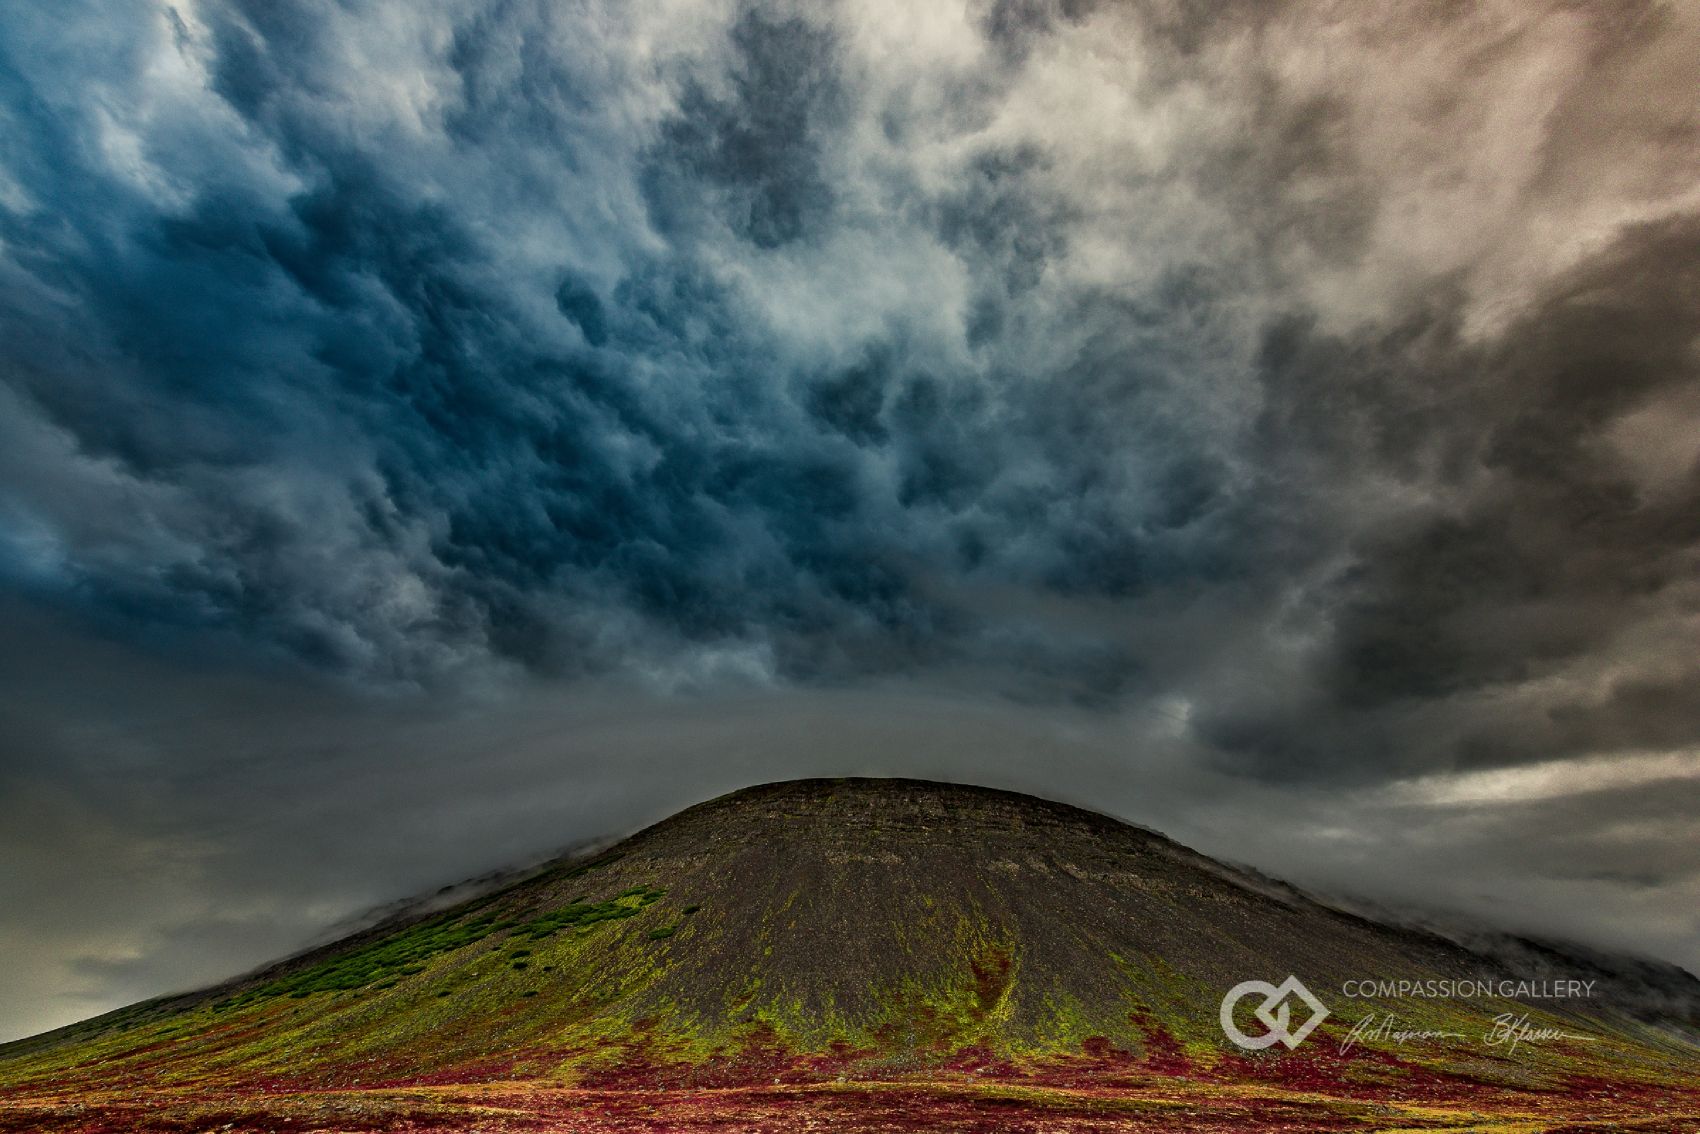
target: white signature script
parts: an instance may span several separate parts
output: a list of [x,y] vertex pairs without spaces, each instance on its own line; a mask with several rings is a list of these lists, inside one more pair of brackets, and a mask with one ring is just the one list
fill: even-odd
[[1446,1038],[1464,1038],[1463,1033],[1430,1029],[1399,1028],[1393,1012],[1378,1017],[1376,1013],[1371,1012],[1354,1024],[1342,1042],[1340,1048],[1342,1055],[1358,1043],[1371,1041],[1388,1042],[1400,1045],[1412,1040],[1424,1040]]
[[1492,1026],[1483,1038],[1486,1045],[1490,1047],[1505,1046],[1508,1053],[1514,1052],[1520,1043],[1559,1040],[1574,1040],[1593,1042],[1599,1038],[1571,1033],[1558,1028],[1536,1027],[1531,1023],[1527,1014],[1505,1013],[1495,1018]]

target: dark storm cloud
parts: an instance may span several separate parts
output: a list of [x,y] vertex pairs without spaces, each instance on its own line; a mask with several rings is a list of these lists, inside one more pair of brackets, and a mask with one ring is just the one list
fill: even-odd
[[[61,337],[86,336],[100,392],[78,387],[48,360],[22,359],[28,394],[83,453],[144,484],[182,492],[197,522],[193,563],[99,571],[72,561],[78,598],[149,619],[193,610],[210,623],[234,624],[318,663],[405,678],[434,663],[396,638],[434,638],[448,652],[487,650],[542,667],[607,665],[606,629],[552,616],[548,603],[591,608],[609,602],[684,638],[733,636],[754,615],[746,572],[789,592],[784,566],[791,555],[822,559],[823,594],[775,596],[796,606],[864,598],[871,572],[834,549],[834,522],[856,511],[855,471],[840,457],[761,434],[763,417],[783,408],[743,404],[749,391],[708,392],[701,405],[658,406],[638,388],[634,357],[596,350],[626,332],[568,260],[554,299],[582,339],[539,342],[467,228],[478,219],[421,196],[408,168],[392,169],[344,130],[313,81],[328,52],[328,24],[309,11],[264,5],[209,13],[210,87],[262,137],[297,185],[284,198],[258,202],[214,185],[167,210],[121,199],[108,170],[71,167],[52,173],[90,186],[77,205],[122,222],[108,249],[92,250],[64,227],[9,232],[25,258],[53,264],[77,299]],[[786,122],[723,138],[711,180],[753,184],[752,224],[768,235],[795,230],[812,183],[786,152]],[[250,499],[248,477],[304,475],[288,465],[317,445],[317,416],[333,416],[346,444],[336,517]],[[766,100],[801,34],[746,21],[731,36],[755,77],[744,99]],[[353,595],[326,594],[308,559],[325,523],[342,524],[369,574]],[[772,563],[728,565],[740,513],[778,536]],[[716,365],[739,361],[736,341],[717,359],[658,360],[668,382],[714,382]],[[401,626],[384,617],[383,590],[413,589]],[[741,123],[734,106],[707,127],[723,136]],[[459,64],[475,65],[471,29],[457,42]],[[179,405],[205,421],[201,431],[178,424]]]
[[[1650,489],[1607,436],[1613,423],[1696,387],[1700,229],[1688,219],[1634,228],[1609,252],[1561,279],[1490,346],[1464,343],[1455,311],[1414,317],[1406,326],[1343,338],[1287,322],[1265,337],[1259,362],[1268,396],[1259,428],[1274,470],[1300,459],[1308,477],[1373,476],[1445,486],[1431,504],[1383,519],[1352,539],[1350,564],[1326,585],[1329,633],[1315,660],[1316,685],[1308,701],[1275,716],[1262,712],[1205,724],[1217,740],[1287,770],[1360,763],[1365,749],[1381,749],[1373,774],[1409,772],[1447,755],[1393,740],[1423,707],[1455,701],[1452,760],[1497,763],[1617,746],[1679,748],[1700,742],[1692,706],[1671,692],[1693,669],[1677,660],[1679,677],[1617,678],[1606,695],[1564,689],[1537,710],[1479,704],[1480,698],[1560,675],[1579,658],[1605,659],[1627,629],[1645,618],[1683,617],[1700,529],[1700,471],[1690,462]],[[1635,724],[1625,721],[1618,704],[1635,705]]]
[[[172,0],[0,14],[0,583],[16,626],[7,655],[38,709],[7,715],[0,789],[89,833],[80,862],[130,848],[168,873],[216,847],[240,868],[195,867],[149,943],[93,951],[60,974],[111,998],[210,970],[169,968],[166,944],[204,934],[249,960],[299,939],[313,892],[331,916],[544,847],[542,817],[519,845],[468,835],[478,852],[341,890],[294,858],[268,878],[259,835],[216,820],[279,797],[278,839],[355,827],[395,802],[429,811],[490,761],[518,779],[614,783],[616,766],[644,767],[653,808],[622,795],[622,822],[750,777],[817,771],[943,772],[1122,808],[1268,869],[1416,901],[1435,899],[1385,862],[1467,879],[1475,910],[1523,890],[1528,924],[1574,928],[1562,911],[1598,902],[1674,956],[1693,865],[1671,850],[1700,735],[1693,639],[1700,510],[1695,116],[1687,92],[1700,20],[1676,4],[1405,5],[1374,20],[1305,4],[1009,2],[932,5],[313,3]],[[706,755],[672,734],[617,744],[605,722],[572,745],[604,681],[636,716],[684,704]],[[877,769],[855,753],[908,742],[843,727],[890,711],[918,752]],[[1285,859],[1245,841],[1271,807],[1305,820]],[[229,675],[218,720],[198,720],[192,691],[212,673]],[[306,802],[342,773],[361,781],[334,815]],[[113,690],[153,690],[178,716],[152,716]],[[929,718],[963,708],[990,715],[960,734]],[[559,841],[603,833],[586,803]],[[30,665],[28,641],[52,642],[58,669]],[[1549,819],[1575,833],[1533,853]],[[241,917],[212,909],[273,888]],[[354,839],[339,854],[399,854]],[[485,791],[491,815],[521,806]]]
[[[911,585],[904,564],[934,559],[939,529],[954,537],[944,560],[1082,593],[1127,594],[1162,552],[1080,433],[1110,399],[1175,375],[1108,375],[1093,358],[1060,406],[995,358],[968,375],[937,375],[899,326],[849,360],[783,359],[704,264],[726,237],[766,252],[833,232],[833,137],[851,127],[842,49],[830,27],[751,8],[725,26],[723,50],[677,72],[674,97],[632,149],[645,220],[676,243],[655,250],[619,243],[616,277],[564,242],[558,265],[539,281],[513,281],[478,231],[503,222],[434,187],[440,157],[351,128],[336,19],[307,5],[219,5],[197,10],[198,40],[176,13],[156,49],[202,62],[210,114],[237,117],[234,140],[270,176],[242,183],[190,150],[140,155],[174,183],[157,196],[63,138],[99,128],[99,109],[71,104],[29,123],[66,150],[22,189],[66,206],[9,217],[20,307],[57,282],[70,300],[53,311],[13,309],[17,384],[64,450],[173,503],[161,536],[182,544],[162,563],[156,549],[61,547],[61,598],[138,622],[233,628],[314,664],[383,679],[427,679],[487,656],[554,673],[637,663],[667,669],[701,643],[743,649],[752,669],[790,677],[901,666],[949,655],[968,624]],[[421,123],[451,160],[505,145],[561,149],[558,211],[615,189],[574,175],[586,62],[564,49],[549,68],[530,38],[560,21],[520,6],[455,26],[430,76],[442,86]],[[1028,145],[971,156],[961,179],[921,212],[932,233],[983,281],[968,339],[981,346],[1066,247],[1061,194],[1030,183],[1046,158]],[[1204,463],[1158,454],[1148,509],[1185,512]],[[543,188],[521,172],[503,190],[535,212]],[[1012,485],[1006,470],[1023,460],[1038,474]],[[1006,635],[995,628],[972,647],[993,650]],[[891,460],[904,469],[895,487],[880,477]]]
[[1020,64],[1033,44],[1053,32],[1060,22],[1076,23],[1088,16],[1097,5],[1098,0],[992,0],[969,5],[981,33],[1003,55],[1005,64]]
[[751,8],[729,30],[731,56],[723,80],[730,90],[718,97],[695,80],[686,81],[676,113],[665,122],[645,173],[653,216],[665,228],[687,225],[690,211],[705,195],[722,222],[740,237],[761,248],[771,249],[801,238],[820,223],[833,204],[822,151],[834,127],[842,125],[845,95],[838,74],[839,56],[831,33],[798,17],[775,19]]

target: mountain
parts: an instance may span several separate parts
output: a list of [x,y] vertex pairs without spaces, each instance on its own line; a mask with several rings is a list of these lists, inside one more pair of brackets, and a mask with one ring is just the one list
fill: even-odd
[[[1104,815],[1013,793],[911,780],[803,780],[755,787],[696,806],[599,852],[551,862],[449,905],[430,901],[342,939],[210,991],[152,1001],[0,1049],[0,1130],[279,1129],[631,1129],[805,1129],[1039,1129],[1386,1128],[1379,1123],[1465,1128],[1487,1113],[1542,1129],[1601,1115],[1652,1130],[1700,1129],[1700,1032],[1691,1013],[1700,982],[1662,967],[1663,999],[1613,995],[1610,965],[1565,966],[1562,953],[1541,951],[1538,978],[1513,957],[1346,912]],[[1295,976],[1329,1013],[1301,1043],[1246,1051],[1226,1039],[1219,1013],[1226,992],[1247,980],[1279,985]],[[1392,980],[1433,991],[1468,981],[1463,998],[1394,997]],[[1232,1017],[1248,1037],[1265,1033],[1254,992]],[[1269,1009],[1296,1030],[1311,1012],[1296,995]]]

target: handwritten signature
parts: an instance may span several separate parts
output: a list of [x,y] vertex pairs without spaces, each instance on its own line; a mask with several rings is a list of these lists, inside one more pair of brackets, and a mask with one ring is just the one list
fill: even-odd
[[[1464,1039],[1464,1033],[1440,1029],[1400,1027],[1396,1016],[1392,1013],[1379,1014],[1371,1012],[1355,1023],[1341,1042],[1340,1049],[1342,1055],[1361,1043],[1375,1043],[1402,1045],[1414,1040]],[[1600,1038],[1568,1032],[1559,1028],[1534,1026],[1527,1014],[1506,1013],[1494,1018],[1488,1031],[1483,1034],[1483,1043],[1489,1047],[1502,1047],[1512,1054],[1520,1044],[1567,1040],[1594,1042]]]
[[1463,1033],[1430,1029],[1399,1028],[1394,1013],[1387,1013],[1378,1017],[1376,1013],[1371,1012],[1354,1024],[1341,1044],[1340,1050],[1343,1055],[1360,1042],[1376,1041],[1401,1045],[1412,1040],[1423,1040],[1447,1038],[1464,1038]]
[[1531,1023],[1527,1014],[1505,1013],[1495,1018],[1492,1026],[1483,1038],[1486,1045],[1490,1047],[1504,1046],[1508,1053],[1514,1052],[1519,1044],[1558,1040],[1597,1041],[1598,1037],[1570,1033],[1558,1028],[1536,1027]]

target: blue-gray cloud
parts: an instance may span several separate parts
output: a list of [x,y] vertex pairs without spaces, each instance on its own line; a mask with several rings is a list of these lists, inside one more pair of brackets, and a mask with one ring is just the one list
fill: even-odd
[[[1414,267],[1421,297],[1376,265],[1399,240],[1385,220],[1407,189],[1367,159],[1362,106],[1303,71],[1294,13],[1228,11],[1176,24],[1114,6],[993,5],[910,59],[869,51],[873,26],[854,9],[682,6],[662,19],[594,4],[400,9],[236,2],[105,10],[79,34],[40,12],[7,16],[4,350],[13,463],[3,517],[7,585],[141,636],[217,634],[360,681],[424,684],[522,671],[568,676],[632,670],[664,684],[971,670],[1001,691],[1112,702],[1167,692],[1196,702],[1202,736],[1274,768],[1354,763],[1406,713],[1472,690],[1514,687],[1605,649],[1683,574],[1691,471],[1643,499],[1605,434],[1691,379],[1691,318],[1670,277],[1685,264],[1686,221],[1652,221],[1514,291],[1465,259]],[[1140,65],[1103,121],[1028,121],[1102,36]],[[1556,127],[1527,191],[1530,210],[1624,198]],[[1268,674],[1184,674],[1162,612],[1214,602],[1225,612],[1204,650],[1246,649]],[[1569,30],[1606,54],[1573,82],[1607,90],[1688,29],[1600,24]],[[1650,175],[1693,153],[1650,129],[1640,164]],[[1068,605],[1124,612],[1096,631],[1053,615]],[[1238,33],[1265,37],[1248,73],[1228,72]],[[1271,650],[1274,620],[1296,617],[1302,650]],[[1539,22],[1525,26],[1525,71],[1547,57]],[[1409,744],[1379,764],[1397,770],[1436,758]],[[1024,616],[972,596],[1027,594]],[[1469,32],[1435,15],[1430,40]],[[1484,330],[1493,303],[1522,309]]]
[[[620,90],[571,44],[572,17],[516,4],[439,26],[425,58],[366,83],[350,54],[384,48],[381,31],[310,5],[230,5],[129,13],[126,43],[93,44],[72,62],[101,83],[86,88],[49,63],[42,20],[13,37],[11,142],[22,206],[7,211],[9,370],[23,423],[61,454],[69,478],[103,475],[132,485],[124,513],[83,536],[44,491],[12,500],[12,538],[54,561],[28,578],[58,599],[137,624],[232,629],[260,645],[363,678],[425,680],[492,662],[565,673],[636,664],[669,671],[712,653],[781,679],[907,667],[995,646],[974,623],[914,582],[917,572],[965,573],[1073,593],[1127,595],[1204,557],[1168,534],[1208,526],[1220,480],[1160,405],[1162,384],[1183,380],[1169,357],[1115,364],[1100,356],[1138,343],[1107,325],[1085,355],[1020,374],[995,341],[1065,242],[1056,194],[1027,184],[1045,156],[1033,147],[971,153],[959,181],[899,207],[911,232],[976,281],[961,347],[893,312],[860,341],[820,350],[779,342],[726,278],[725,262],[760,273],[766,254],[879,229],[884,217],[843,217],[841,137],[866,122],[836,30],[816,19],[749,8],[723,23],[717,50],[663,70],[650,120],[632,124],[622,165],[588,158],[612,129],[597,104]],[[129,120],[92,90],[147,95],[149,66],[187,70],[168,104]],[[348,105],[388,82],[423,83],[416,124]],[[1106,324],[1121,313],[1062,291],[1067,310],[1028,316]],[[527,242],[526,264],[503,262],[515,239]],[[1153,403],[1148,424],[1128,421],[1140,398]],[[338,49],[348,24],[371,40]]]

